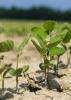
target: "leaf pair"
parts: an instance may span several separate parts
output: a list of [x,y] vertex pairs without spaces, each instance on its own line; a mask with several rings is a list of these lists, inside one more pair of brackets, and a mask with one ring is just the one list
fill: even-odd
[[10,69],[9,72],[10,75],[14,76],[18,75],[18,76],[22,74],[20,73],[24,73],[28,71],[29,67],[28,65],[24,65],[22,68],[18,68],[17,70],[13,68]]

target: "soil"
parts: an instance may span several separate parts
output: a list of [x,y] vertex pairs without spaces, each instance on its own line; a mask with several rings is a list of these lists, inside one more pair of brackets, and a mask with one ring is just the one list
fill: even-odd
[[[50,86],[51,88],[49,89],[44,87],[44,82],[38,84],[35,86],[41,88],[36,90],[37,91],[30,91],[28,87],[27,89],[28,85],[27,78],[26,78],[22,75],[23,76],[19,76],[19,93],[16,93],[15,88],[15,77],[10,77],[12,76],[8,75],[7,76],[5,79],[5,91],[4,95],[5,94],[3,98],[2,99],[0,95],[0,100],[71,100],[71,70],[70,66],[68,67],[66,66],[67,62],[66,58],[67,56],[65,52],[64,56],[63,54],[60,60],[62,61],[60,67],[59,72],[60,76],[62,74],[64,74],[64,76],[60,78],[55,77],[52,71],[50,71]],[[27,74],[29,73],[30,78],[33,79],[37,80],[35,81],[40,81],[42,79],[43,81],[42,76],[43,74],[39,68],[39,66],[38,68],[40,62],[42,62],[42,59],[40,55],[37,51],[33,45],[31,41],[29,41],[28,45],[24,48],[23,53],[20,58],[19,61],[19,67],[21,67],[26,64],[30,66],[29,72],[28,70]],[[10,51],[12,52],[2,53],[0,55],[4,55],[5,57],[4,56],[4,61],[2,62],[7,63],[12,63],[12,67],[16,68],[16,56],[14,51]],[[15,46],[18,46],[23,38],[21,37],[9,37],[2,34],[0,36],[0,41],[6,40],[9,39],[14,40],[15,44]],[[63,88],[63,92],[59,92],[58,93],[57,88],[59,85]],[[0,89],[1,87],[1,80],[0,82]],[[34,83],[33,80],[31,80],[32,82],[33,83]]]

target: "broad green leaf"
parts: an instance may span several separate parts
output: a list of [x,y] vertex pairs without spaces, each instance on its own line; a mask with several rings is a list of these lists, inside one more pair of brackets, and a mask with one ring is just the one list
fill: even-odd
[[54,36],[56,37],[52,37],[48,45],[47,46],[48,49],[56,46],[62,41],[61,37]]
[[46,44],[44,40],[43,40],[38,34],[37,39],[40,46],[43,50],[44,52],[46,49]]
[[29,65],[24,65],[23,68],[22,72],[24,73],[28,71],[29,69]]
[[31,31],[32,31],[32,35],[33,37],[37,37],[39,35],[44,41],[47,37],[47,34],[44,30],[43,28],[37,27],[33,27]]
[[64,39],[63,38],[63,43],[69,43],[71,39],[71,33],[69,32],[67,32],[67,33]]
[[44,55],[42,54],[44,53],[42,48],[41,48],[39,44],[38,46],[38,42],[37,44],[35,40],[31,40],[34,45],[40,54],[40,55]]
[[46,21],[43,26],[45,28],[49,35],[49,31],[50,32],[54,29],[56,24],[55,21]]
[[61,55],[62,54],[65,52],[65,49],[61,47],[53,47],[55,48],[51,48],[49,51],[49,56]]
[[11,40],[5,40],[7,41],[0,42],[0,52],[7,52],[13,50],[14,46],[14,42]]
[[56,46],[60,43],[62,42],[65,37],[67,33],[67,30],[63,30],[65,31],[60,32],[52,37],[51,38],[51,39],[48,45],[47,46],[48,49]]
[[16,75],[21,75],[23,69],[22,68],[18,68],[16,71]]
[[13,76],[20,75],[22,72],[22,68],[18,68],[17,70],[13,68],[11,68],[8,73]]
[[8,73],[13,76],[16,76],[16,70],[13,68],[11,68]]
[[61,30],[66,30],[67,28],[68,31],[64,39],[63,38],[63,43],[67,43],[70,42],[71,38],[71,31],[68,24],[67,24],[63,26]]
[[38,35],[36,38],[40,46],[43,50],[44,52],[46,49],[46,44],[44,40]]
[[62,40],[64,39],[68,31],[66,28],[65,30],[58,32],[58,35],[56,36],[60,36]]

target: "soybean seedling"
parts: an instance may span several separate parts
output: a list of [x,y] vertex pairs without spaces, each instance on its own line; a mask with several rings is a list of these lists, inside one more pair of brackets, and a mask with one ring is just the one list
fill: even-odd
[[69,54],[70,48],[69,49],[70,45],[71,44],[69,44],[71,40],[71,31],[68,25],[64,25],[62,28],[62,30],[67,30],[66,36],[64,38],[62,42],[62,45],[65,49],[67,53],[67,66],[71,65],[70,64],[70,52]]
[[17,93],[19,89],[18,88],[18,80],[19,82],[18,78],[21,73],[25,73],[29,68],[29,66],[24,66],[21,68],[19,68],[19,59],[22,54],[23,50],[23,49],[27,44],[29,40],[30,37],[28,36],[27,38],[27,35],[19,46],[15,48],[16,58],[16,69],[12,68],[9,72],[12,76],[16,76],[16,89]]
[[[48,35],[45,31],[44,29],[37,27],[33,27],[32,30],[32,42],[40,54],[43,60],[43,63],[39,64],[39,67],[43,70],[45,77],[45,85],[47,88],[47,83],[48,77],[47,77],[49,73],[50,66],[52,65],[53,60],[49,59],[50,57],[61,54],[62,52],[63,54],[65,50],[63,49],[65,48],[57,47],[57,46],[61,41],[61,35],[59,36],[60,38],[55,37],[57,36],[53,37],[49,42],[48,39]],[[66,32],[62,33],[62,34],[66,34],[64,33]],[[48,40],[48,44],[47,42]]]
[[[0,60],[0,80],[2,80],[2,96],[4,93],[4,79],[6,75],[10,68],[11,67],[7,64],[1,64],[1,59],[2,61],[4,57],[2,56]],[[8,52],[12,50],[13,50],[14,46],[14,42],[11,40],[8,40],[0,42],[0,53]]]

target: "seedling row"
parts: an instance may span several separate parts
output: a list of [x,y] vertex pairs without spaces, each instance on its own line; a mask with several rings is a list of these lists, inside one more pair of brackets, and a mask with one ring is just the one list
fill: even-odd
[[[6,64],[3,62],[4,58],[4,56],[1,56],[0,59],[0,81],[2,81],[1,97],[2,96],[4,96],[5,88],[4,83],[6,75],[9,74],[13,77],[15,77],[16,84],[15,87],[16,93],[19,93],[19,84],[18,86],[19,80],[19,76],[22,75],[25,79],[27,76],[28,85],[28,89],[30,89],[32,91],[36,92],[38,90],[42,89],[42,86],[40,89],[39,85],[37,88],[36,84],[40,83],[34,81],[34,83],[35,85],[32,84],[32,87],[28,80],[34,80],[32,79],[30,78],[29,74],[25,73],[29,70],[30,66],[28,65],[23,65],[20,69],[19,66],[19,61],[20,57],[23,53],[23,51],[26,45],[28,45],[28,42],[31,41],[36,48],[36,49],[39,53],[41,57],[42,61],[39,65],[40,66],[38,66],[43,74],[42,75],[42,79],[44,79],[39,82],[42,83],[43,81],[45,83],[45,87],[46,89],[50,89],[49,74],[51,70],[52,70],[52,71],[55,76],[56,77],[60,78],[64,75],[59,74],[59,67],[60,57],[64,54],[66,53],[67,55],[67,68],[69,68],[71,63],[70,61],[71,55],[71,43],[70,45],[71,37],[71,30],[68,24],[65,24],[59,28],[56,28],[56,27],[58,23],[54,21],[46,21],[43,25],[32,27],[31,32],[31,34],[27,35],[20,44],[21,45],[16,46],[14,45],[14,41],[10,40],[7,40],[0,42],[0,53],[6,52],[13,51],[16,56],[16,65],[14,69],[11,64]],[[62,89],[61,85],[58,91],[61,92],[63,91],[63,87]]]

